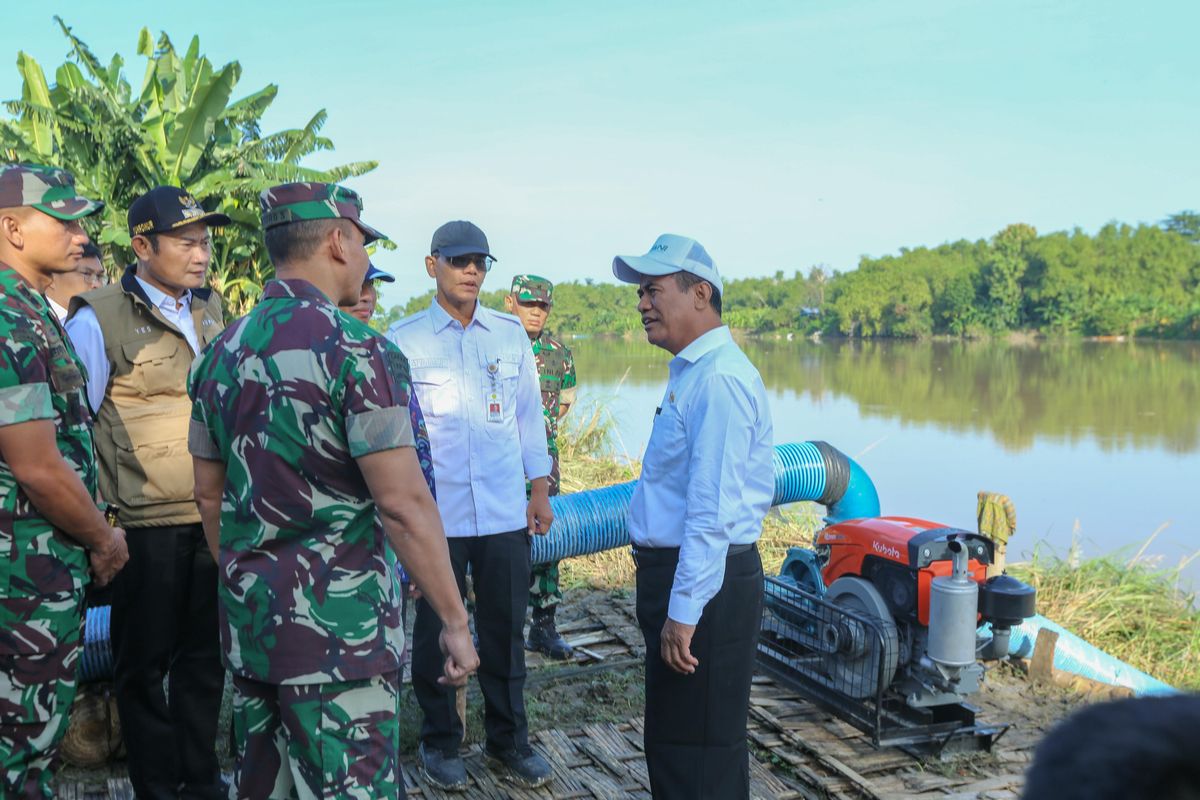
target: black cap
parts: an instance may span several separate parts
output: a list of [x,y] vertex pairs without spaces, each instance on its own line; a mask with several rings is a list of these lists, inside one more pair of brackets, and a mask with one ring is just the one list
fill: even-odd
[[177,187],[169,186],[159,186],[147,192],[134,201],[129,210],[127,218],[130,236],[168,232],[196,222],[218,227],[230,224],[230,217],[217,212],[206,212],[191,194]]
[[459,220],[445,223],[434,232],[431,245],[430,253],[450,257],[474,254],[486,255],[497,261],[489,250],[488,240],[482,230],[471,222]]

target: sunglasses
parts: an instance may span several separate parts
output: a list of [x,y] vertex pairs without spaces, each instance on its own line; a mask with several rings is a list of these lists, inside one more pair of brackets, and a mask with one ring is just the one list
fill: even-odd
[[454,257],[439,256],[452,267],[456,269],[467,269],[473,262],[482,271],[486,273],[494,263],[494,259],[490,255],[478,254],[468,254]]

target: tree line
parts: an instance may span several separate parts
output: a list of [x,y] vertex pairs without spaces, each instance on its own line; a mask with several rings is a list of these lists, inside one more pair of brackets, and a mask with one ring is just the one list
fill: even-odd
[[1200,337],[1200,213],[1185,211],[1172,215],[1160,225],[1108,223],[1092,236],[1080,229],[1039,235],[1032,226],[1014,223],[986,241],[960,241],[931,248],[902,249],[898,255],[863,259],[856,271],[835,275],[830,282],[828,303],[822,309],[824,329],[846,335],[912,337],[935,335],[974,336],[1028,329],[1052,334],[1131,335],[1185,338]]
[[[1015,331],[1033,331],[1056,335],[1138,335],[1171,338],[1200,338],[1200,213],[1185,211],[1170,216],[1160,225],[1108,223],[1093,235],[1077,230],[1040,235],[1028,224],[1011,224],[988,240],[963,240],[934,247],[901,248],[898,255],[862,258],[856,271],[832,272],[820,266],[786,276],[781,270],[769,277],[733,279],[725,281],[724,320],[733,328],[756,334],[818,332],[855,337],[923,338],[936,335],[975,338]],[[630,334],[641,330],[631,287],[588,281],[556,284],[552,328],[570,334]],[[431,291],[390,312],[391,319],[426,307]],[[483,304],[501,309],[505,288],[482,294]]]

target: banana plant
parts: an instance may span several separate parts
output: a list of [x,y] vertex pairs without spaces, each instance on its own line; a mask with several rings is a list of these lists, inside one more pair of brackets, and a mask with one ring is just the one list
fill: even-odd
[[144,27],[137,36],[136,53],[147,60],[142,80],[136,91],[125,75],[124,60],[117,53],[105,65],[59,16],[54,17],[69,45],[67,60],[55,70],[52,84],[36,60],[22,51],[16,57],[22,84],[21,97],[4,103],[8,116],[0,115],[0,160],[50,164],[71,170],[82,193],[106,201],[105,211],[89,222],[91,234],[106,252],[108,267],[114,271],[133,258],[125,217],[129,206],[140,194],[157,185],[177,185],[191,191],[205,208],[227,214],[233,223],[214,235],[213,284],[224,296],[231,313],[243,313],[257,298],[263,283],[273,274],[261,239],[257,195],[267,187],[293,180],[338,181],[370,172],[378,162],[358,161],[323,170],[303,166],[303,160],[314,152],[332,150],[334,144],[320,133],[328,114],[318,109],[303,127],[262,134],[261,119],[279,92],[273,83],[238,99],[233,99],[242,71],[236,60],[217,69],[201,52],[199,38],[193,36],[182,55],[164,31],[156,38]]

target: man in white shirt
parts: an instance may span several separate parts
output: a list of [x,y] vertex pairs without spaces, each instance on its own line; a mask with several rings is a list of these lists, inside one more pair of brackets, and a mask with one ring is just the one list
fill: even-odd
[[83,254],[76,269],[71,272],[57,274],[49,287],[45,290],[45,296],[52,310],[61,322],[65,322],[70,304],[72,298],[87,291],[98,288],[106,283],[107,279],[102,262],[101,252],[95,244],[89,241],[83,248]]
[[[485,233],[468,221],[452,221],[436,230],[425,264],[428,275],[436,280],[436,293],[429,309],[396,322],[387,334],[409,359],[413,384],[429,433],[438,503],[460,592],[465,596],[467,570],[472,573],[480,665],[478,676],[485,703],[486,751],[489,763],[520,785],[533,789],[551,778],[550,765],[529,747],[523,692],[525,676],[523,626],[530,579],[530,534],[546,534],[552,521],[547,480],[551,467],[535,361],[526,333],[517,317],[487,309],[478,303],[479,290],[493,261]],[[418,764],[428,781],[445,790],[463,791],[469,783],[458,749],[464,735],[452,688],[438,684],[442,658],[436,639],[441,626],[430,605],[419,599],[413,635],[412,670],[414,692],[424,714]],[[531,481],[530,499],[526,502],[525,481]]]
[[706,250],[692,239],[665,233],[644,256],[616,256],[612,265],[617,279],[638,285],[639,309],[648,341],[672,353],[666,392],[658,409],[627,519],[637,568],[637,615],[646,643],[645,749],[652,794],[658,800],[672,798],[728,800],[748,797],[747,713],[761,613],[763,574],[756,543],[774,494],[772,423],[763,381],[721,322],[721,278]]
[[132,203],[127,217],[137,263],[127,268],[117,283],[72,298],[66,329],[88,373],[87,397],[96,417],[94,433],[99,465],[99,486],[102,499],[115,507],[125,530],[131,559],[112,587],[112,631],[115,693],[128,753],[130,780],[139,799],[225,797],[214,746],[224,677],[220,656],[217,602],[217,567],[206,544],[194,496],[194,472],[186,441],[192,405],[187,395],[187,373],[200,350],[224,328],[221,298],[205,284],[211,256],[211,227],[228,225],[229,217],[204,210],[190,194],[174,186],[154,187]]

